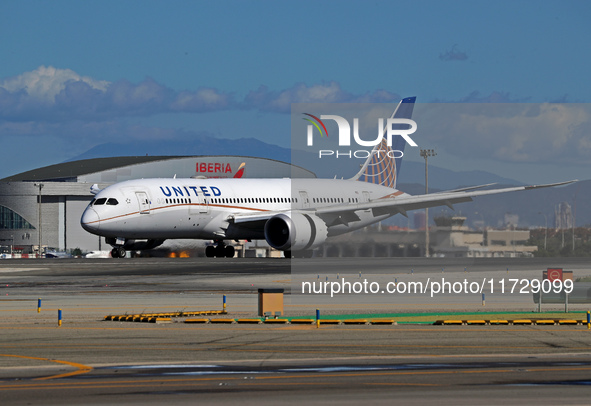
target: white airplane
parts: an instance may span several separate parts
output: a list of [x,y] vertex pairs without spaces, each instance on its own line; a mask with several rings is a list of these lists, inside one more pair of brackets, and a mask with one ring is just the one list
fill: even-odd
[[[265,239],[271,247],[284,251],[285,257],[291,257],[292,252],[310,253],[328,238],[353,231],[381,221],[399,213],[406,216],[406,211],[445,205],[453,209],[452,204],[471,201],[471,197],[569,184],[575,181],[533,186],[524,186],[487,190],[474,190],[490,185],[484,185],[423,195],[410,195],[396,189],[397,174],[400,169],[400,159],[390,158],[385,150],[404,150],[405,141],[400,137],[395,137],[400,139],[388,146],[385,138],[376,146],[358,173],[351,179],[171,179],[164,178],[131,180],[115,184],[98,191],[94,185],[91,189],[96,195],[82,215],[81,225],[88,232],[105,237],[107,243],[113,246],[111,257],[126,257],[126,249],[150,249],[158,246],[168,239],[195,239],[214,240],[216,245],[206,247],[207,257],[234,257],[234,247],[225,245],[224,240],[242,240]],[[402,100],[391,117],[411,119],[415,97]]]

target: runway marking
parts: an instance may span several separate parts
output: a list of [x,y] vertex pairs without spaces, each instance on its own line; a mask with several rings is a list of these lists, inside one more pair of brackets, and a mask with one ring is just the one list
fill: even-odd
[[[208,351],[212,350],[235,351],[261,351],[256,349],[240,348],[241,347],[278,347],[283,348],[287,345],[292,348],[295,347],[308,347],[314,351],[310,352],[317,352],[322,348],[328,347],[333,348],[337,347],[350,348],[436,348],[470,349],[472,348],[485,349],[515,349],[519,350],[528,349],[544,349],[548,347],[542,345],[534,346],[517,346],[495,345],[460,345],[394,344],[375,345],[369,344],[335,344],[331,343],[321,344],[317,343],[313,344],[279,343],[238,343],[232,342],[210,343],[211,344],[195,342],[195,345],[201,347],[207,346],[204,348],[186,348],[188,347],[177,348],[181,351]],[[36,348],[73,348],[82,349],[113,348],[112,345],[89,344],[73,345],[34,344],[16,345],[2,344],[0,348],[27,348],[31,349]],[[118,350],[135,349],[165,350],[163,349],[173,350],[174,348],[169,347],[170,342],[161,342],[150,345],[131,345],[127,346],[121,345],[116,346]],[[589,346],[584,347],[569,347],[570,350],[577,349],[591,350]],[[290,350],[280,351],[281,352],[290,352]]]
[[566,371],[576,371],[591,370],[591,366],[587,367],[573,367],[555,368],[539,367],[512,369],[507,369],[459,370],[455,369],[444,371],[398,371],[376,372],[348,373],[336,373],[300,375],[296,374],[291,376],[287,375],[267,376],[257,376],[255,380],[261,380],[305,378],[312,378],[316,379],[320,377],[353,377],[376,376],[409,375],[442,375],[465,374],[503,373],[521,373],[524,369],[530,372]]
[[[17,390],[64,389],[78,389],[117,388],[154,387],[154,383],[158,384],[158,388],[165,386],[174,386],[184,383],[195,383],[217,381],[238,381],[238,386],[288,385],[338,385],[342,382],[286,382],[276,383],[259,381],[295,379],[312,379],[325,378],[395,376],[438,375],[479,374],[499,374],[516,373],[521,374],[525,370],[529,372],[543,372],[590,371],[591,367],[566,367],[562,368],[532,367],[534,368],[506,369],[488,369],[467,371],[454,369],[445,371],[397,371],[353,373],[286,374],[270,376],[257,376],[252,380],[260,382],[244,382],[244,377],[228,376],[223,375],[195,378],[160,379],[111,381],[81,382],[76,383],[68,382],[54,382],[43,384],[18,384],[0,385],[0,391]],[[430,384],[408,383],[382,383],[386,385],[412,385],[433,386]],[[381,384],[372,382],[362,382],[366,384]],[[441,386],[452,386],[446,385],[437,384]]]
[[[487,334],[513,332],[538,334],[542,332],[546,332],[570,334],[570,333],[589,334],[586,326],[540,326],[532,325],[511,327],[511,328],[492,326],[488,328],[476,328],[472,326],[441,326],[433,327],[429,325],[422,328],[393,326],[361,326],[357,328],[345,327],[340,325],[330,326],[322,326],[318,328],[313,325],[298,325],[302,330],[315,331],[321,334],[350,331],[355,332],[363,331],[369,333],[416,332],[433,332],[440,333],[444,332],[463,333],[483,332]],[[256,327],[238,324],[229,326],[218,326],[176,323],[179,326],[171,325],[166,326],[167,331],[173,330],[196,329],[204,328],[209,330],[241,332],[259,331],[263,330],[280,332],[298,330],[291,325],[272,326],[263,324]],[[123,327],[85,327],[63,326],[59,330],[129,330],[133,331],[146,330],[152,330],[158,327],[154,324],[148,326],[142,323],[127,323]],[[0,327],[9,330],[34,330],[57,329],[52,323],[47,322],[47,326],[15,326],[11,324],[0,323]],[[590,347],[574,347],[588,349]],[[103,323],[97,319],[96,323]],[[528,347],[516,347],[520,348],[530,348]]]
[[413,383],[376,383],[371,382],[367,383],[363,383],[366,385],[374,385],[393,386],[443,386],[440,384],[433,384]]
[[68,365],[77,368],[79,370],[61,374],[38,378],[35,378],[35,380],[44,380],[55,379],[83,374],[91,371],[93,368],[89,366],[77,363],[70,362],[68,361],[51,359],[38,357],[24,356],[8,354],[0,354],[0,356],[27,359],[46,361],[51,362]]
[[216,351],[227,352],[241,352],[250,353],[254,352],[263,353],[279,353],[314,354],[331,354],[354,355],[360,356],[367,355],[374,355],[378,357],[379,353],[365,352],[349,352],[329,351],[321,349],[315,350],[281,350],[279,351],[275,350],[255,349],[233,348],[220,348]]
[[[385,307],[389,308],[394,307],[415,307],[420,306],[427,307],[431,309],[435,307],[458,307],[465,310],[467,305],[473,306],[476,308],[481,303],[411,303],[407,304],[401,303],[387,303],[379,304],[381,303],[365,304],[329,304],[321,302],[313,302],[306,304],[286,304],[285,307],[310,307],[321,306],[324,308],[332,307],[337,308],[350,308],[354,309],[362,307],[372,308],[381,307]],[[504,304],[497,304],[500,306]]]
[[[88,308],[87,306],[74,304],[75,307],[68,308],[65,306],[61,307],[70,311],[83,310],[97,310],[120,309],[137,309],[135,308],[144,309],[177,309],[184,306],[174,305],[166,306],[156,306],[134,305],[128,306],[124,305],[120,306],[100,307],[93,306]],[[14,301],[23,302],[29,302],[37,304],[37,299],[0,299],[0,302]],[[23,309],[0,309],[0,311],[15,311],[19,310],[26,311],[30,311],[32,308],[27,308]],[[240,304],[236,304],[231,307],[252,307],[252,305],[246,304],[238,305]],[[182,310],[186,312],[198,311],[200,310]],[[48,299],[45,301],[55,301],[55,299]],[[212,307],[216,307],[219,305],[215,305]],[[36,307],[32,310],[36,311]],[[187,305],[185,309],[188,307]]]
[[49,270],[49,268],[7,268],[9,269],[4,268],[0,268],[0,273],[9,273],[20,272],[35,271],[44,270],[42,271]]
[[[290,343],[288,347],[309,347],[313,346],[317,348],[322,347],[341,347],[348,348],[355,347],[366,348],[370,347],[381,348],[501,348],[524,349],[546,348],[546,346],[525,346],[487,345],[425,345],[403,344],[387,344],[383,345],[361,344],[336,344],[330,343],[322,344],[318,343],[314,344],[296,344]],[[285,347],[286,343],[268,343],[253,343],[237,344],[235,345],[252,346],[275,347]],[[591,349],[590,347],[578,347],[580,348]],[[213,345],[229,345],[221,343]]]

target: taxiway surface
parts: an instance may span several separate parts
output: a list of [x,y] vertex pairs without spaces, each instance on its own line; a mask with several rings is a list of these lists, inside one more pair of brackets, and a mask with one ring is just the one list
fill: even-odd
[[[206,309],[221,309],[221,294],[228,295],[228,317],[249,317],[256,314],[258,287],[280,287],[292,291],[291,262],[278,259],[139,259],[91,260],[25,260],[0,262],[0,401],[2,405],[25,404],[193,404],[197,402],[224,404],[330,403],[421,404],[434,400],[439,404],[587,404],[591,395],[591,334],[585,326],[443,326],[421,325],[367,326],[257,325],[201,325],[178,323],[160,324],[101,321],[108,314]],[[582,276],[591,273],[587,260],[527,260],[471,261],[436,259],[378,259],[368,266],[368,259],[308,259],[296,265],[325,276],[356,274],[360,270],[402,278],[425,276],[443,273],[450,278],[464,278],[466,274],[491,277],[509,272],[519,278],[538,277],[543,268],[560,266]],[[469,298],[454,298],[454,302],[407,304],[360,305],[362,311],[377,310],[381,312],[420,309],[477,309],[480,303],[472,304]],[[286,294],[286,314],[291,315],[311,314],[317,303],[293,303]],[[532,311],[531,299],[525,305],[520,302],[496,305]],[[354,303],[344,310],[336,306],[325,311],[353,313]],[[57,309],[63,310],[63,325],[57,326]],[[42,298],[41,312],[37,312],[38,298]]]

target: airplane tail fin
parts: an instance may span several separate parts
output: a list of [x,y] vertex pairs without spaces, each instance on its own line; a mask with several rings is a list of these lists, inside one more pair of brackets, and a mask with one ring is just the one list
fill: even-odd
[[[387,139],[383,137],[381,143],[375,146],[370,155],[360,170],[351,180],[355,180],[382,185],[393,189],[396,187],[397,177],[400,171],[402,157],[398,158],[400,153],[394,151],[399,151],[403,152],[406,142],[403,137],[394,137],[392,140],[392,146],[387,146]],[[391,118],[398,118],[411,119],[416,97],[410,97],[401,100]],[[383,133],[385,136],[386,128]]]
[[235,174],[234,174],[233,178],[242,178],[243,174],[244,174],[245,164],[244,162],[240,164],[239,168]]

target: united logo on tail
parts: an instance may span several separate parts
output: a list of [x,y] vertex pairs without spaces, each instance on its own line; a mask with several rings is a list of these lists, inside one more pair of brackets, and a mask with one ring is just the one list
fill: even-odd
[[[406,143],[403,137],[397,137],[392,140],[392,146],[388,146],[387,139],[383,138],[381,142],[373,148],[371,155],[366,161],[359,172],[351,179],[364,182],[382,185],[393,189],[396,187],[397,175],[400,171],[403,153]],[[392,118],[398,118],[411,119],[416,97],[410,97],[402,100],[392,115]],[[386,133],[386,129],[384,129],[384,134]]]
[[387,145],[387,141],[385,138],[373,149],[371,157],[366,161],[365,169],[358,180],[364,182],[377,184],[391,188],[395,188],[396,184],[396,174],[397,174],[395,158],[391,158],[389,154],[394,157],[392,148]]

